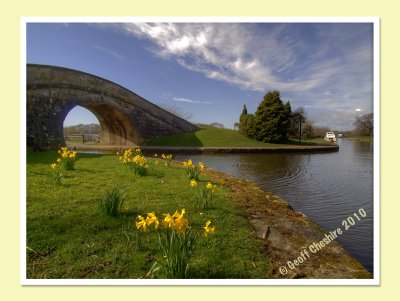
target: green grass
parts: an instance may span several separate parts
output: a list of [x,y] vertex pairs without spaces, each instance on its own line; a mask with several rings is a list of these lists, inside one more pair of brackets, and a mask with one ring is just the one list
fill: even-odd
[[238,131],[234,130],[209,127],[201,127],[199,131],[174,135],[164,136],[148,142],[146,145],[155,146],[172,146],[195,147],[236,147],[253,147],[272,146],[275,144],[270,144],[251,139],[243,135]]
[[198,131],[180,134],[164,136],[145,143],[149,146],[170,146],[193,147],[264,147],[275,146],[273,147],[292,145],[314,145],[317,143],[324,143],[322,139],[318,139],[314,141],[310,140],[310,141],[299,142],[295,140],[291,140],[286,144],[278,144],[266,143],[251,139],[243,135],[237,130],[224,129],[212,127],[207,127],[203,126]]
[[[213,210],[196,209],[195,202],[197,191],[190,189],[185,170],[173,164],[167,168],[162,164],[153,167],[148,176],[144,177],[136,176],[121,163],[116,156],[104,155],[79,154],[75,164],[75,170],[66,172],[62,185],[52,185],[50,163],[55,161],[57,155],[56,151],[39,153],[27,152],[27,248],[27,278],[127,278],[131,279],[144,277],[160,254],[157,241],[158,237],[155,232],[142,235],[138,246],[134,224],[137,214],[144,215],[152,211],[159,215],[166,212],[172,213],[185,207],[189,221],[194,229],[200,229],[209,218],[216,227],[216,234],[207,238],[203,236],[197,241],[191,266],[191,278],[267,278],[270,274],[269,258],[265,254],[263,242],[255,239],[245,213],[235,207],[232,193],[222,187],[216,190]],[[116,217],[105,216],[99,209],[99,202],[114,186],[124,190],[126,197],[121,213]],[[200,180],[204,182],[210,180],[200,175]]]
[[373,140],[373,136],[358,136],[356,137],[346,137],[346,139],[352,140],[356,140],[364,142],[372,142]]

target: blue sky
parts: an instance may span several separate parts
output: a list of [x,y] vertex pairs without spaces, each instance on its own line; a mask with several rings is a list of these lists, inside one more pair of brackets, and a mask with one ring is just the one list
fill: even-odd
[[[230,129],[237,120],[245,103],[250,113],[255,112],[266,91],[279,90],[284,101],[290,100],[293,110],[300,106],[305,107],[308,117],[318,125],[337,130],[352,130],[355,117],[371,112],[373,108],[373,25],[365,23],[73,23],[27,23],[27,63],[46,64],[66,67],[88,72],[115,82],[129,89],[156,104],[178,107],[194,116],[190,121],[203,123],[220,122]],[[67,117],[65,125],[97,122],[94,116],[75,108]]]

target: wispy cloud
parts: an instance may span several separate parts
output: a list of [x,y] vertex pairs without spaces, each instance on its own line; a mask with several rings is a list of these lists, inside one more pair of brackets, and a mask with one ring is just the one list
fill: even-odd
[[212,102],[206,101],[202,101],[194,100],[186,98],[180,98],[174,97],[173,100],[179,102],[191,103],[198,104],[212,104]]
[[[339,114],[352,118],[342,112],[354,112],[354,108],[365,108],[365,111],[372,111],[372,90],[373,84],[372,60],[373,56],[372,39],[372,26],[367,24],[283,24],[242,24],[228,23],[224,24],[214,23],[126,23],[111,25],[127,34],[152,41],[154,45],[149,49],[156,56],[174,61],[186,69],[200,73],[209,78],[229,83],[243,89],[262,92],[274,89],[280,90],[282,95],[296,105],[307,105],[310,109],[310,114],[317,123],[324,123],[323,115],[338,118]],[[181,102],[200,103],[186,98],[179,98]],[[349,118],[347,125],[353,123]]]
[[129,59],[125,56],[121,54],[116,51],[104,47],[97,45],[92,45],[94,44],[90,45],[95,49],[99,51],[107,54],[121,61],[128,61]]

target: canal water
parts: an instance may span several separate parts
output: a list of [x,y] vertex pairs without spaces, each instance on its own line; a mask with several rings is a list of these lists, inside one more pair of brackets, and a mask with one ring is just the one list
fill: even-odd
[[[339,227],[344,228],[342,221],[350,216],[355,220],[354,224],[338,238],[339,242],[370,271],[373,272],[373,143],[342,139],[338,139],[339,151],[327,153],[300,154],[262,154],[196,155],[178,155],[173,158],[180,161],[190,158],[196,162],[201,161],[207,166],[257,183],[263,190],[271,192],[288,201],[295,210],[302,212],[311,218],[327,231],[333,230]],[[357,220],[352,213],[358,213],[360,208],[364,209],[367,217]]]

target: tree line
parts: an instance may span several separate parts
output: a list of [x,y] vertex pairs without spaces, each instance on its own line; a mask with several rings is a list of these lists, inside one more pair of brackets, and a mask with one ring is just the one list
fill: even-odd
[[[289,100],[285,103],[281,100],[279,91],[275,90],[266,93],[254,114],[249,114],[245,104],[238,122],[233,127],[238,128],[241,133],[250,138],[269,143],[284,143],[291,139],[298,140],[316,138],[323,138],[326,132],[332,131],[329,127],[321,126],[316,126],[312,121],[308,119],[304,107],[300,107],[293,111]],[[357,127],[352,131],[358,135],[373,136],[373,114],[371,113],[356,118],[354,125]]]
[[101,128],[100,124],[80,124],[76,125],[68,126],[64,127],[64,136],[74,135],[79,134],[94,134],[101,135]]

